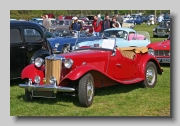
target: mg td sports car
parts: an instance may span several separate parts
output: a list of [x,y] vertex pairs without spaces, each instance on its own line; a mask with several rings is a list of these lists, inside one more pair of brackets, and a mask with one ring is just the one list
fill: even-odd
[[35,97],[56,98],[57,93],[61,93],[70,94],[78,97],[80,105],[84,107],[89,107],[92,105],[96,88],[100,88],[115,85],[122,84],[126,85],[140,83],[142,87],[153,88],[156,84],[158,78],[157,74],[161,75],[163,71],[155,57],[148,53],[148,47],[116,47],[116,38],[109,38],[104,40],[100,46],[97,42],[93,45],[88,45],[80,47],[72,52],[61,54],[55,54],[48,56],[44,60],[41,58],[36,58],[35,63],[27,66],[23,70],[21,74],[21,79],[27,80],[27,83],[19,84],[19,87],[25,89],[25,95],[28,101],[32,101]]
[[154,42],[150,44],[147,46],[149,51],[148,52],[154,56],[156,57],[159,62],[159,63],[163,63],[170,64],[170,35],[167,40],[164,40],[160,42]]

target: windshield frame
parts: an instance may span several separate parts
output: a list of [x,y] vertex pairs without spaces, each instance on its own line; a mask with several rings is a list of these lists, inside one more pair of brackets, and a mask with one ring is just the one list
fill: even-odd
[[[81,42],[78,42],[78,37],[76,40],[73,51],[82,50],[103,50],[110,51],[114,51],[116,47],[116,37],[112,37],[106,38],[99,37],[95,38],[94,36],[94,40],[90,40],[90,41],[89,40]],[[101,43],[105,42],[103,40],[114,40],[114,45],[112,49],[104,48],[101,47],[102,45],[102,43],[100,47],[99,44],[95,42],[99,42],[97,41],[102,40],[103,42]],[[81,47],[83,48],[79,48],[79,46],[80,43],[84,43],[82,42],[91,42],[94,43],[93,46],[87,45],[80,46]]]

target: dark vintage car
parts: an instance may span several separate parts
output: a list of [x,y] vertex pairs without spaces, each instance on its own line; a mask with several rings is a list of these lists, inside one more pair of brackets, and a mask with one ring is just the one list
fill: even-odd
[[[88,33],[83,31],[78,33],[77,31],[69,30],[56,30],[54,33],[53,37],[47,39],[51,45],[51,47],[53,51],[53,53],[57,54],[60,53],[67,53],[71,51],[73,51],[75,43],[78,41],[78,42],[87,41],[92,41],[103,38],[101,36],[97,37],[99,36],[90,36],[92,35]],[[78,34],[80,35],[77,35]]]
[[167,40],[164,40],[160,42],[154,42],[150,44],[147,46],[149,51],[148,52],[154,56],[156,57],[159,62],[159,63],[163,63],[170,64],[170,35]]
[[134,25],[142,25],[143,24],[143,20],[139,17],[135,17],[137,18],[133,18],[132,20],[126,20],[126,23],[134,23]]
[[132,84],[140,83],[142,87],[152,88],[156,85],[157,79],[157,74],[161,75],[163,71],[155,57],[147,53],[149,48],[145,47],[134,47],[122,48],[116,47],[116,42],[114,38],[108,38],[110,39],[105,39],[101,45],[96,44],[87,46],[80,47],[72,52],[61,54],[55,54],[48,56],[44,60],[41,58],[36,58],[35,63],[27,66],[23,69],[21,79],[25,79],[28,83],[20,84],[19,83],[19,87],[25,89],[25,94],[28,101],[35,100],[33,99],[37,97],[56,98],[56,94],[61,92],[62,93],[77,96],[79,100],[80,105],[84,107],[88,107],[92,105],[95,92],[95,88],[100,88],[114,85],[123,84],[127,85]]
[[167,20],[163,20],[158,26],[153,29],[153,37],[168,37],[170,33],[170,19],[165,19]]
[[42,29],[38,24],[26,21],[10,21],[10,79],[15,79],[20,77],[22,69],[29,64],[34,62],[34,59],[38,57],[44,58],[52,53],[51,48],[51,47],[47,41],[43,30]]

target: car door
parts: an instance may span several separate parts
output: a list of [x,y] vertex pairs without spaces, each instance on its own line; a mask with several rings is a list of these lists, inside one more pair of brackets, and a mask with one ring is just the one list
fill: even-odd
[[133,79],[134,75],[135,77],[136,72],[135,67],[136,69],[136,61],[135,59],[133,60],[125,57],[121,55],[120,51],[118,50],[117,50],[115,55],[112,55],[112,53],[109,53],[109,61],[107,69],[107,74],[110,76],[116,78],[114,79],[122,80],[126,80]]
[[26,65],[28,65],[31,59],[31,58],[35,52],[42,48],[43,42],[44,41],[43,38],[43,34],[38,28],[30,26],[28,27],[29,26],[24,26],[23,29],[24,39],[24,43],[23,47],[25,48],[25,58],[26,62],[25,60]]
[[11,79],[15,78],[20,77],[21,72],[25,65],[25,64],[24,61],[25,63],[24,56],[25,58],[23,45],[22,32],[22,27],[17,25],[15,26],[11,26],[10,29],[10,77]]

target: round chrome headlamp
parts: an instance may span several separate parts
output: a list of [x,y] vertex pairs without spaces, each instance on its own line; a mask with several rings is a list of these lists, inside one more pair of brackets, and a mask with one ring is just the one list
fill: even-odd
[[34,63],[36,67],[41,67],[43,65],[44,61],[42,58],[36,58]]
[[148,53],[154,56],[154,51],[151,47],[149,50],[148,48]]
[[56,83],[56,78],[52,76],[51,76],[49,81],[50,81],[51,86],[52,85],[55,85]]
[[64,66],[67,68],[71,68],[71,67],[73,64],[73,60],[71,59],[65,59],[64,62]]
[[41,80],[42,79],[38,76],[35,76],[34,81],[35,83],[39,84]]
[[55,48],[58,48],[59,47],[59,43],[55,43]]
[[157,29],[153,28],[153,32],[154,31]]

